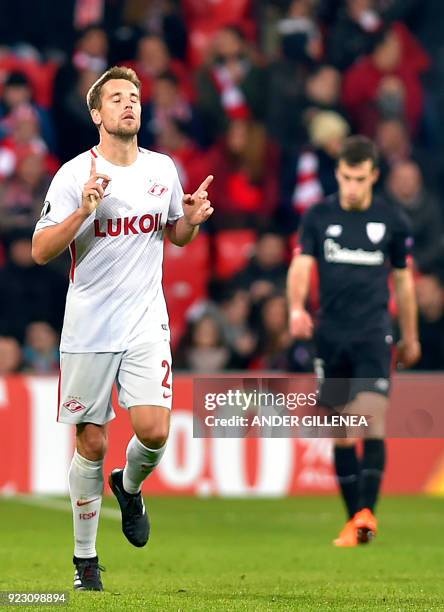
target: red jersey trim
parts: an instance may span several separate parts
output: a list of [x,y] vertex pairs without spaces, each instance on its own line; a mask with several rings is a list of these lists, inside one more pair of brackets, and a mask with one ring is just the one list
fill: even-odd
[[94,158],[98,158],[98,156],[96,152],[95,153],[94,149],[91,149],[90,152]]
[[71,258],[70,276],[71,282],[74,282],[75,273],[76,265],[76,244],[74,239],[70,244],[69,247]]

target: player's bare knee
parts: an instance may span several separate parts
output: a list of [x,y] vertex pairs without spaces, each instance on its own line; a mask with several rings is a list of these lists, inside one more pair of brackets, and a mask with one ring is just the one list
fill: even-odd
[[105,427],[89,423],[87,424],[82,424],[77,426],[76,438],[77,440],[77,449],[83,457],[92,461],[97,461],[104,458],[107,448],[107,437]]
[[168,427],[162,424],[156,424],[148,428],[144,428],[136,433],[138,438],[146,447],[154,449],[161,448],[167,442],[169,431]]

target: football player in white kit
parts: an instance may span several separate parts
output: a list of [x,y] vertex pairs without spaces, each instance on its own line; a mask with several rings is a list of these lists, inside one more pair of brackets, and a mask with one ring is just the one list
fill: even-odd
[[134,71],[124,67],[113,67],[100,77],[87,93],[87,104],[100,136],[99,145],[64,164],[53,178],[33,239],[33,257],[38,264],[46,264],[69,247],[72,260],[61,344],[61,367],[57,418],[61,422],[76,425],[76,447],[69,472],[69,485],[74,521],[74,589],[103,590],[95,545],[103,488],[103,462],[107,444],[107,425],[115,416],[111,401],[112,385],[116,382],[121,406],[128,409],[134,434],[127,447],[125,468],[112,471],[108,480],[121,508],[123,533],[132,544],[139,547],[147,543],[150,528],[141,493],[141,484],[157,465],[163,455],[169,431],[172,388],[170,340],[168,318],[162,286],[162,266],[164,233],[175,245],[186,246],[197,234],[199,226],[214,212],[206,191],[213,177],[209,175],[194,193],[184,195],[173,162],[168,156],[138,148],[137,139],[141,119],[140,82]]

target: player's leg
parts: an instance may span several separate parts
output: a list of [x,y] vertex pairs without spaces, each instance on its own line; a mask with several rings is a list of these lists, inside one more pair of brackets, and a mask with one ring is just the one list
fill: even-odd
[[170,425],[170,412],[172,399],[171,356],[169,343],[162,340],[149,346],[141,346],[127,352],[122,360],[118,375],[119,399],[122,406],[128,408],[134,435],[129,442],[126,452],[126,463],[124,469],[114,470],[110,477],[110,485],[119,503],[122,513],[122,530],[129,541],[136,546],[144,546],[149,538],[150,525],[141,493],[142,483],[158,465],[165,451]]
[[135,433],[128,444],[126,452],[126,463],[124,469],[117,469],[112,472],[109,479],[109,484],[119,503],[122,514],[122,531],[130,543],[137,547],[142,547],[148,542],[150,531],[150,524],[141,493],[141,487],[143,482],[159,463],[165,450],[169,430],[170,410],[162,406],[137,405],[129,408],[132,426]]
[[120,358],[114,354],[65,354],[61,358],[59,421],[76,425],[76,447],[68,475],[74,527],[74,555],[73,559],[76,569],[74,581],[74,588],[84,590],[103,590],[96,547],[96,540],[101,506],[103,487],[103,462],[107,445],[107,422],[114,417],[111,401],[111,392],[113,382]]
[[[318,379],[319,397],[319,404],[330,409],[335,412],[341,412],[350,395],[350,382],[349,378],[351,371],[347,349],[342,343],[340,338],[325,334],[318,333],[316,339],[318,357],[315,361],[315,371]],[[352,524],[352,520],[358,508],[359,484],[359,463],[356,451],[356,439],[347,436],[347,432],[344,428],[341,436],[334,440],[333,453],[334,467],[339,489],[346,509],[347,517],[346,524],[334,542],[335,546],[357,546],[356,530]]]
[[133,494],[139,492],[144,481],[159,463],[164,453],[169,432],[170,422],[170,410],[163,406],[132,406],[129,411],[133,430],[135,434],[128,444],[126,455],[127,459],[123,474],[123,484],[126,491]]
[[69,482],[69,489],[73,514],[74,540],[74,563],[76,567],[76,573],[74,581],[74,588],[81,589],[102,590],[96,547],[96,542],[103,491],[103,464],[107,443],[106,426],[97,425],[90,423],[83,423],[76,426],[76,449],[73,456],[68,476]]
[[347,438],[345,437],[334,440],[334,464],[337,480],[346,509],[348,520],[354,517],[359,508],[359,491],[360,469],[360,464],[357,452],[357,440],[354,438]]
[[370,339],[359,343],[355,350],[356,367],[352,393],[354,399],[345,410],[351,414],[362,415],[368,417],[368,425],[361,436],[363,440],[363,450],[359,483],[359,503],[355,521],[358,531],[358,540],[362,543],[368,542],[376,535],[377,527],[377,520],[375,516],[375,510],[383,478],[386,460],[385,435],[385,424],[390,384],[391,335],[381,332],[372,335]]

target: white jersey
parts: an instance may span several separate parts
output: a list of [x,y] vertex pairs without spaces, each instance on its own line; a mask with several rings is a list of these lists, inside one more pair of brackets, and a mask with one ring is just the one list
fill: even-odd
[[165,224],[173,224],[183,215],[182,204],[183,192],[174,163],[168,156],[139,148],[137,160],[131,166],[118,166],[106,161],[95,148],[80,155],[63,165],[54,177],[47,194],[41,217],[36,226],[36,231],[62,222],[81,205],[83,187],[90,175],[91,156],[95,157],[97,172],[108,175],[112,179],[98,208],[82,224],[70,246],[72,261],[60,349],[64,352],[119,352],[146,341],[155,341],[169,336],[168,316],[162,286],[163,241]]

